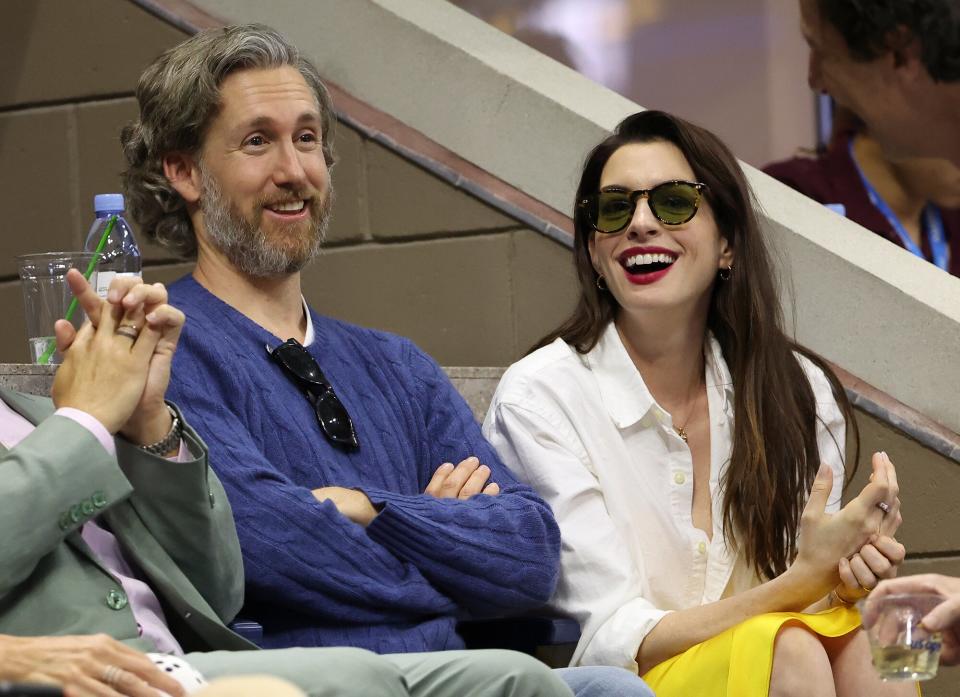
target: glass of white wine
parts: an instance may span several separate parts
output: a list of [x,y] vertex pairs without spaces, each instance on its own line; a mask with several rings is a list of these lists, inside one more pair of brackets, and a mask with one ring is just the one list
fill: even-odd
[[910,681],[927,680],[935,677],[938,669],[942,638],[938,632],[930,632],[922,625],[922,619],[945,598],[936,594],[894,594],[875,598],[869,596],[858,603],[864,629],[868,634],[874,666],[884,681]]

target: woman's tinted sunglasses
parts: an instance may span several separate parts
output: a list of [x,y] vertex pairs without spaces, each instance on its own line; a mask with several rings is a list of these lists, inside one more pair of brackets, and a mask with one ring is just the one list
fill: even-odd
[[667,225],[679,225],[687,222],[695,216],[700,202],[703,190],[707,188],[703,183],[675,180],[661,183],[650,189],[631,191],[620,189],[609,189],[587,197],[578,202],[578,206],[585,214],[592,227],[598,232],[608,234],[620,232],[629,225],[635,213],[638,200],[645,196],[651,211],[658,220]]

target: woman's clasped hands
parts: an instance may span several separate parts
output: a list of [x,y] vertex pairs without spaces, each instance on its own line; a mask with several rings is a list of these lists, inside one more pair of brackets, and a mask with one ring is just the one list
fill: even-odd
[[825,507],[833,485],[833,474],[829,467],[821,466],[801,517],[797,559],[788,571],[803,581],[810,603],[825,596],[830,591],[840,602],[850,604],[865,596],[883,579],[894,578],[905,556],[905,548],[893,537],[902,522],[898,485],[895,468],[885,452],[874,453],[871,463],[873,471],[868,484],[836,514],[826,513]]
[[874,455],[874,472],[871,476],[871,482],[878,476],[878,468],[885,474],[890,490],[888,499],[876,504],[881,514],[880,522],[875,534],[852,557],[842,557],[839,561],[840,584],[834,589],[834,593],[841,602],[848,603],[855,602],[864,597],[877,586],[881,580],[894,578],[905,557],[906,549],[894,537],[902,522],[901,507],[895,469],[885,451]]

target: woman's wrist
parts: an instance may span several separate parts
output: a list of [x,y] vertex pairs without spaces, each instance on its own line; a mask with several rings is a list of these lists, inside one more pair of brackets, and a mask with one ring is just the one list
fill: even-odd
[[783,601],[782,611],[790,611],[801,612],[823,599],[829,592],[828,588],[817,588],[810,580],[814,575],[795,562],[780,576],[772,581],[779,584],[779,594]]

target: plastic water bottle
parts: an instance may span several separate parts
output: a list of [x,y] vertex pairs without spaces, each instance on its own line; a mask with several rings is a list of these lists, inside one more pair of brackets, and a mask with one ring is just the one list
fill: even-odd
[[103,248],[96,269],[95,289],[99,296],[105,298],[111,282],[116,275],[141,275],[141,254],[130,225],[124,216],[124,198],[122,194],[99,194],[94,197],[94,208],[96,217],[88,234],[85,245],[85,251],[94,252],[97,248],[105,229],[113,216],[117,217]]

